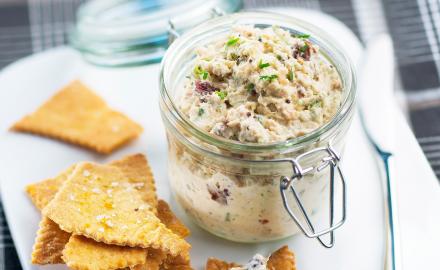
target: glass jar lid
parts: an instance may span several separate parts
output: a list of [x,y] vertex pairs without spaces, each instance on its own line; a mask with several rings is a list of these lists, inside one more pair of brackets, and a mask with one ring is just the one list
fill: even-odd
[[185,1],[179,0],[93,0],[82,5],[79,9],[77,15],[77,23],[70,35],[70,43],[81,52],[86,60],[95,64],[105,66],[136,66],[159,62],[168,46],[168,33],[170,21],[174,26],[176,31],[181,33],[215,16],[214,9],[227,13],[232,13],[242,8],[242,0],[189,0]]

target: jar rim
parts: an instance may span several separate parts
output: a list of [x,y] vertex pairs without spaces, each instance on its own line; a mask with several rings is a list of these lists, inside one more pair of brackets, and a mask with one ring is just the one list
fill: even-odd
[[[272,12],[252,11],[254,12],[242,12],[226,15],[211,19],[196,27],[187,32],[176,40],[168,49],[161,63],[160,72],[160,90],[162,98],[167,101],[168,108],[173,118],[195,137],[211,145],[232,150],[248,152],[263,152],[275,150],[282,150],[293,149],[318,140],[324,135],[329,133],[345,119],[348,117],[354,106],[356,93],[356,79],[354,66],[348,55],[334,39],[314,25],[299,19],[293,17]],[[282,141],[263,144],[259,143],[243,142],[232,140],[211,134],[196,125],[180,111],[168,89],[170,82],[166,80],[164,74],[171,68],[168,64],[170,58],[173,58],[175,53],[182,49],[182,46],[189,40],[199,34],[205,33],[207,29],[221,26],[228,22],[233,22],[240,19],[250,19],[248,18],[256,19],[254,24],[258,24],[258,19],[275,19],[293,24],[297,28],[292,28],[282,27],[291,31],[306,30],[303,33],[311,34],[312,42],[320,41],[331,49],[342,61],[348,72],[348,76],[343,83],[343,91],[347,91],[341,104],[332,119],[318,128],[301,136]],[[334,65],[341,77],[341,65]],[[331,63],[335,63],[335,58],[328,59]]]

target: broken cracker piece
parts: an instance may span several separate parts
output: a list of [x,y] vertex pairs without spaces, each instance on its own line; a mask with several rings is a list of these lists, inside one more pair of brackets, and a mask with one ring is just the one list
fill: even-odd
[[[284,246],[279,249],[271,254],[267,262],[267,270],[296,270],[295,259],[293,252],[289,250],[288,246]],[[239,267],[241,266],[235,263],[230,263],[214,258],[209,258],[206,265],[205,270],[229,270],[235,267]]]
[[32,256],[31,260],[33,264],[38,264],[42,265],[49,264],[57,264],[64,263],[62,256],[62,251],[64,247],[69,240],[71,234],[61,230],[58,225],[49,219],[44,216],[40,222],[39,229],[33,249]]
[[133,248],[121,246],[111,245],[100,243],[86,237],[77,235],[72,235],[63,252],[63,258],[69,268],[73,269],[92,270],[110,270],[128,267],[146,263],[147,253],[145,249],[141,248]]
[[26,116],[12,126],[12,130],[32,133],[61,140],[88,148],[104,154],[109,153],[139,136],[142,131],[142,127],[120,112],[115,111],[108,107],[104,100],[79,81],[73,81],[58,92],[34,112]]
[[228,270],[231,268],[236,267],[238,267],[241,266],[235,263],[230,263],[214,258],[209,258],[206,264],[205,270]]
[[279,249],[271,254],[268,260],[267,266],[267,270],[296,270],[295,259],[293,252],[289,250],[288,246],[284,246]]
[[[77,165],[69,178],[63,185],[52,201],[43,209],[43,213],[59,225],[61,229],[73,233],[83,235],[103,243],[127,246],[160,249],[174,256],[187,252],[191,247],[188,243],[165,227],[150,209],[150,205],[144,202],[134,186],[130,184],[112,186],[112,182],[129,182],[123,171],[113,166],[88,163],[82,163]],[[106,191],[112,187],[112,197]],[[68,199],[73,195],[75,200]]]

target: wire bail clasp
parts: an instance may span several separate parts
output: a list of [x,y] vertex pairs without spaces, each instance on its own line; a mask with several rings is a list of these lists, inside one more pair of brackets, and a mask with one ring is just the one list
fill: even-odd
[[[329,248],[333,247],[334,243],[334,231],[344,223],[346,218],[346,182],[342,171],[339,165],[340,157],[330,144],[326,147],[316,148],[300,155],[294,159],[289,159],[283,160],[291,163],[293,170],[293,174],[290,178],[285,176],[281,177],[280,190],[284,206],[290,216],[306,236],[310,238],[316,238],[324,247]],[[294,182],[299,181],[308,174],[323,171],[328,166],[330,170],[330,192],[329,223],[329,227],[320,231],[316,232],[315,228],[312,223],[299,195],[293,184]],[[337,171],[341,182],[342,196],[342,205],[341,218],[338,222],[334,222],[335,188],[335,177]],[[321,162],[316,166],[311,166],[303,169],[300,164],[300,160],[319,152],[325,152],[327,155],[321,159]],[[290,189],[298,206],[301,214],[304,219],[306,224],[302,224],[290,207],[287,198],[287,191]],[[328,243],[325,243],[321,237],[321,236],[329,234],[330,238]]]

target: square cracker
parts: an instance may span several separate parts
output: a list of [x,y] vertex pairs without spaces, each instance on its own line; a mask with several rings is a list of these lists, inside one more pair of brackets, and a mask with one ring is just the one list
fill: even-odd
[[[132,154],[134,155],[129,155],[117,160],[110,162],[109,165],[114,166],[122,170],[129,180],[129,183],[136,185],[143,199],[155,209],[158,208],[158,202],[153,174],[146,158],[143,154]],[[76,165],[76,163],[54,178],[47,179],[36,183],[31,184],[26,187],[26,191],[31,200],[37,208],[41,211],[54,197],[63,183],[64,183],[73,171]]]
[[[60,229],[58,225],[47,218],[43,216],[34,246],[32,257],[33,264],[50,264],[63,263],[62,254],[64,247],[67,243],[71,234]],[[140,154],[134,154],[112,162],[109,164],[121,169],[129,178],[131,183],[136,184],[141,195],[147,203],[156,208],[158,203],[156,195],[154,179],[150,168],[144,155]],[[67,179],[77,165],[73,165],[53,179],[49,179],[33,184],[27,186],[26,190],[32,201],[38,209],[42,210],[53,198],[61,186]],[[121,254],[122,258],[118,257],[120,255],[116,252],[113,260],[121,262],[125,259],[124,254]],[[69,247],[75,244],[75,248],[82,250],[81,242],[75,241]],[[127,261],[130,265],[144,263],[141,261]],[[115,264],[118,262],[108,262],[108,264]],[[112,249],[114,252],[117,249]],[[86,245],[84,249],[88,248]]]
[[35,206],[41,211],[53,198],[58,191],[60,187],[72,172],[76,166],[73,165],[54,178],[49,179],[26,186],[26,191],[29,197]]
[[64,263],[62,256],[62,251],[69,240],[71,234],[61,230],[58,225],[46,217],[43,217],[40,223],[39,228],[31,256],[31,260],[33,264],[38,264],[42,265],[47,264],[59,264]]
[[[63,185],[53,199],[43,210],[43,214],[55,222],[65,231],[85,236],[99,242],[124,246],[160,249],[174,256],[188,252],[190,245],[176,234],[166,228],[151,210],[151,206],[143,200],[137,189],[139,185],[130,183],[130,179],[124,174],[122,170],[114,166],[89,163],[82,163],[77,165],[69,178]],[[124,184],[116,184],[121,182]]]
[[[112,269],[128,267],[132,270],[159,270],[161,265],[165,265],[164,269],[173,269],[177,266],[189,265],[189,255],[185,256],[179,256],[168,259],[166,253],[161,250],[153,249],[145,249],[126,247],[121,247],[99,243],[87,238],[76,236],[72,236],[69,242],[66,246],[63,252],[63,259],[70,268],[75,269],[86,269],[90,270],[107,269]],[[174,215],[165,201],[159,199],[158,216],[162,223],[163,223],[175,233],[182,237],[180,233],[185,232],[184,235],[188,235],[188,230]],[[130,257],[126,256],[132,252],[137,259],[143,253],[143,260],[137,263],[133,260],[129,261]],[[100,262],[96,264],[96,258],[101,258]],[[92,248],[96,252],[89,252]],[[161,218],[166,217],[165,220]]]
[[136,265],[145,264],[147,259],[147,250],[143,248],[134,248],[122,246],[104,244],[85,237],[77,235],[73,235],[67,243],[63,252],[63,258],[69,268],[73,269],[104,270],[118,269],[128,267],[132,267]]
[[[190,262],[188,253],[179,254],[178,256],[167,256],[167,254],[161,250],[149,249],[147,259],[147,263],[142,265],[138,265],[134,267],[131,267],[131,270],[159,270],[162,265],[162,269],[176,269],[177,266],[189,266]],[[188,228],[179,220],[171,210],[168,204],[163,200],[159,200],[158,203],[157,216],[166,227],[176,234],[182,238],[189,236],[190,232]],[[181,268],[184,269],[192,269],[190,268]]]
[[168,203],[163,200],[159,200],[158,203],[157,209],[158,214],[157,215],[161,222],[166,225],[166,227],[182,238],[185,238],[190,235],[190,231],[189,230],[175,215],[170,208],[168,204]]
[[16,131],[28,132],[54,138],[78,145],[106,154],[134,139],[142,132],[142,127],[120,112],[115,111],[108,107],[104,100],[79,81],[73,81],[62,89],[40,107],[34,112],[26,116],[13,125],[12,129]]

